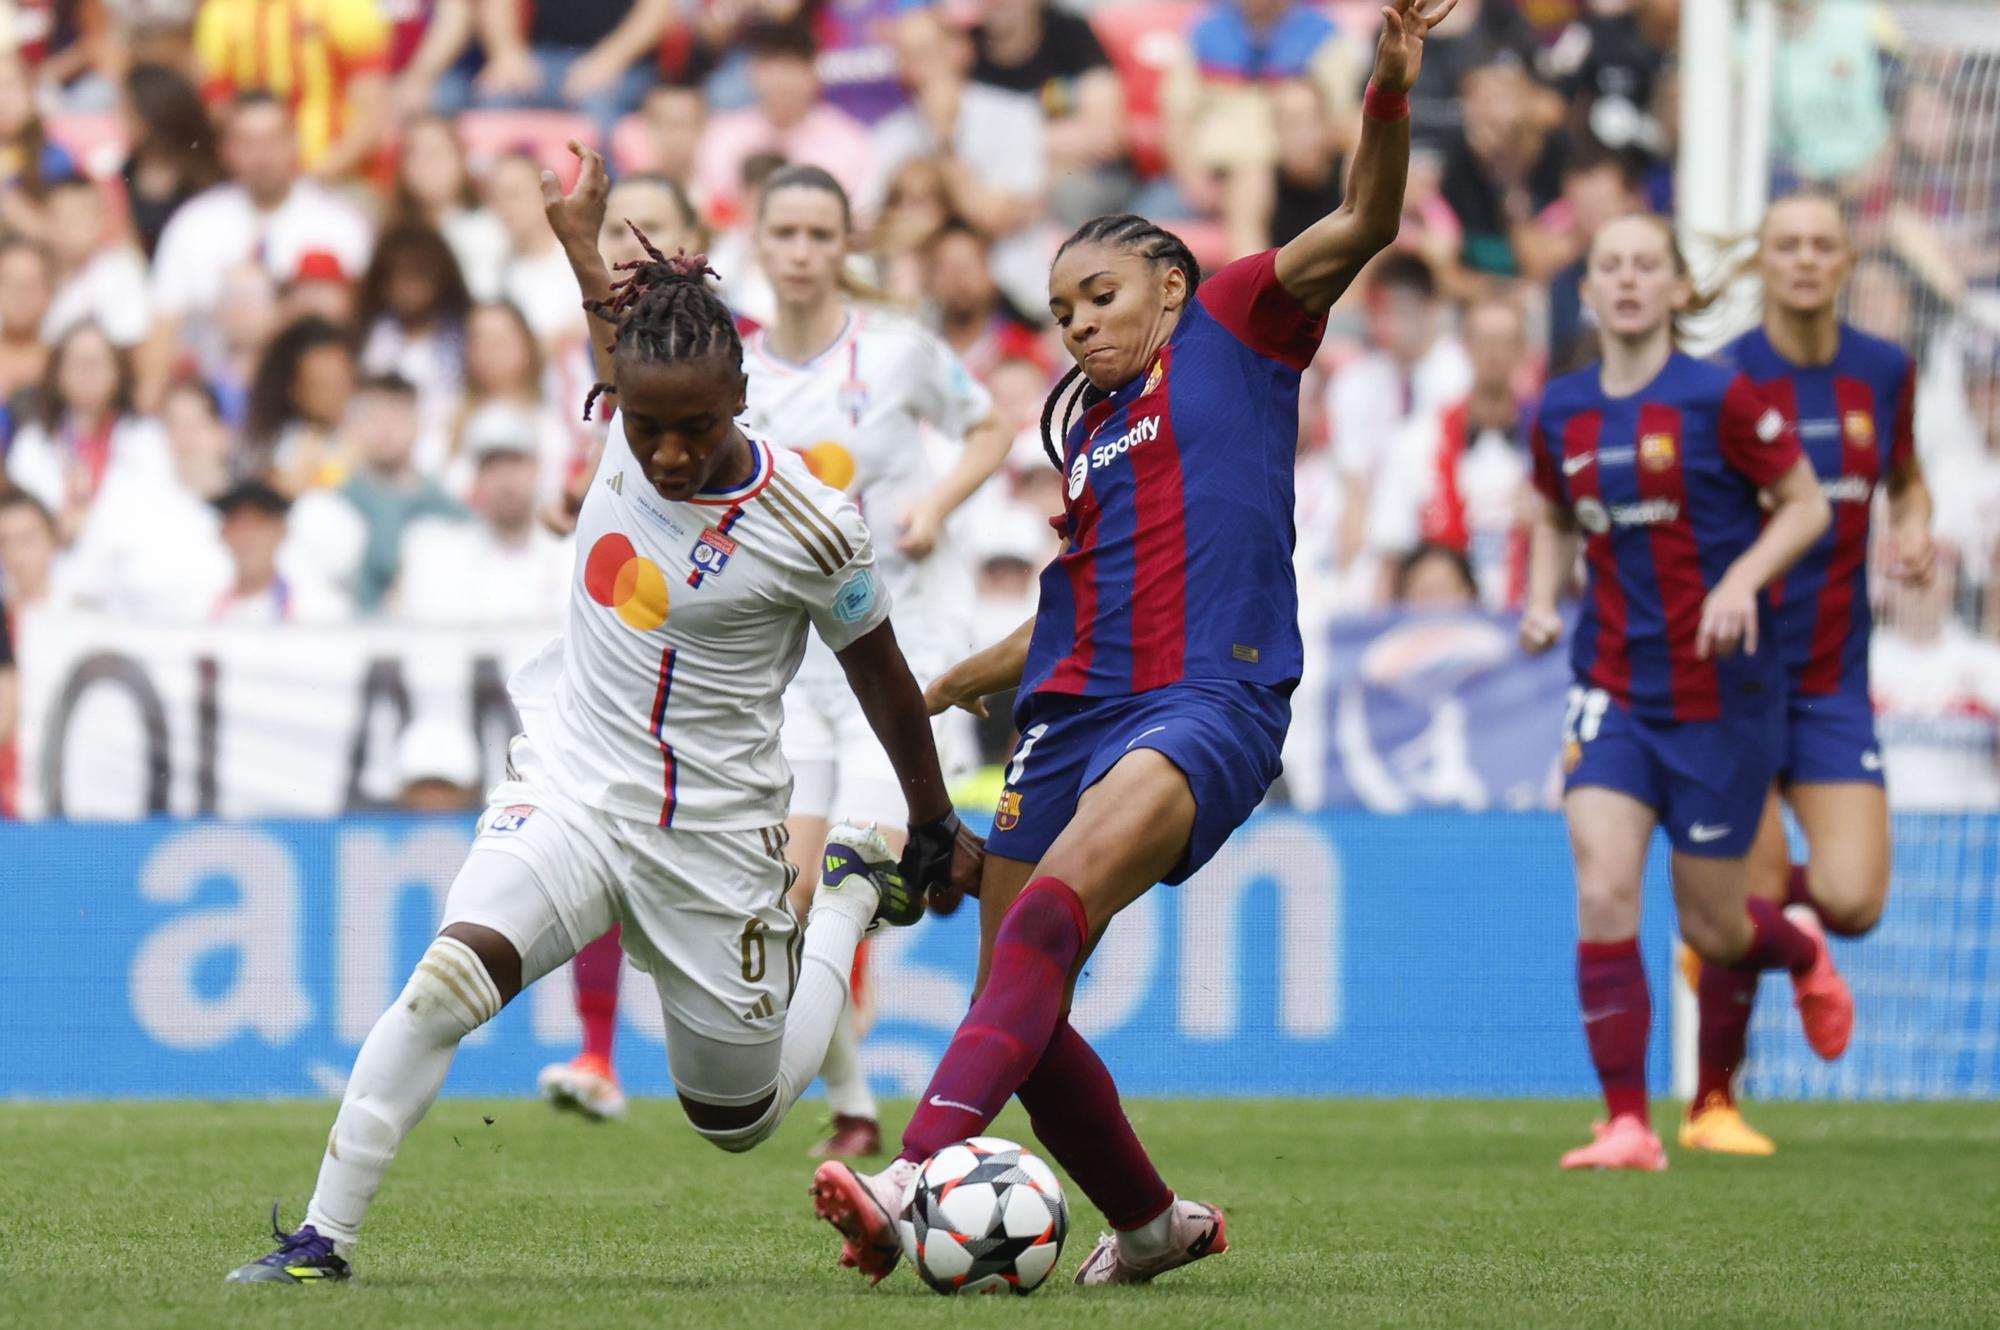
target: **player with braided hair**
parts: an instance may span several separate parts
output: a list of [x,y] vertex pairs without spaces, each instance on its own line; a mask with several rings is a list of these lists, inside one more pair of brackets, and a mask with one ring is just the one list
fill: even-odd
[[1145,218],[1121,214],[1087,222],[1059,249],[1050,274],[1050,308],[1076,365],[1044,407],[1044,441],[1065,478],[1062,552],[1043,574],[1037,617],[1004,642],[947,671],[927,691],[930,706],[983,709],[981,698],[1016,684],[1020,742],[1008,767],[981,880],[982,945],[976,996],[905,1132],[899,1159],[872,1177],[828,1162],[814,1176],[815,1207],[845,1238],[843,1260],[880,1279],[900,1255],[894,1216],[920,1160],[982,1130],[1017,1092],[1038,1137],[1117,1230],[1099,1241],[1076,1275],[1082,1285],[1141,1282],[1227,1247],[1221,1211],[1175,1197],[1154,1169],[1124,1116],[1109,1072],[1066,1018],[1077,973],[1110,920],[1158,882],[1181,883],[1211,857],[1274,781],[1302,656],[1292,558],[1299,379],[1322,339],[1327,312],[1365,263],[1397,235],[1409,149],[1408,98],[1428,31],[1452,9],[1454,0],[1400,0],[1388,6],[1344,204],[1281,249],[1238,260],[1203,282],[1188,246]]
[[[744,1151],[767,1139],[817,1073],[845,1004],[855,950],[867,928],[921,918],[926,890],[947,874],[970,887],[979,871],[977,839],[921,831],[951,820],[923,696],[897,645],[868,530],[847,498],[734,422],[745,406],[741,343],[731,314],[704,284],[705,258],[666,256],[649,243],[615,282],[597,248],[608,193],[602,159],[572,143],[584,166],[570,194],[545,177],[546,208],[595,321],[606,330],[605,379],[590,395],[616,401],[604,451],[577,516],[577,561],[567,629],[509,681],[524,728],[445,904],[443,924],[404,990],[363,1042],[329,1138],[305,1224],[229,1279],[290,1284],[343,1279],[366,1212],[399,1145],[436,1099],[458,1044],[523,989],[619,923],[625,950],[653,979],[662,1005],[670,1073],[691,1127],[722,1150]],[[792,780],[777,742],[782,699],[812,630],[834,651],[898,778],[914,823],[904,876],[878,831],[835,827],[806,928],[788,908],[784,823]]]

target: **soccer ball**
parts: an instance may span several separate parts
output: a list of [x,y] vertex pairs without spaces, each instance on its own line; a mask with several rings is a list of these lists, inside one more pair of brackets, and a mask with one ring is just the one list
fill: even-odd
[[946,1147],[922,1162],[907,1194],[899,1225],[903,1250],[924,1282],[940,1294],[1011,1292],[1024,1296],[1040,1285],[1057,1262],[1068,1230],[1068,1206],[1054,1173],[1040,1157],[1010,1140],[977,1136]]

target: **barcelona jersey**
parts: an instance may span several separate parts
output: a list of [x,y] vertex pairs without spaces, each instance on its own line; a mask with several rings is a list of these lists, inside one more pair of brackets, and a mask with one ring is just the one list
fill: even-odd
[[[1549,383],[1533,426],[1534,483],[1548,500],[1571,510],[1584,533],[1587,582],[1571,652],[1576,677],[1644,718],[1673,721],[1711,720],[1776,704],[1784,697],[1780,653],[1770,648],[1703,660],[1695,650],[1704,601],[1734,560],[1756,540],[1764,521],[1758,492],[1784,475],[1801,457],[1795,434],[1782,414],[1763,398],[1748,378],[1676,352],[1649,386],[1630,396],[1611,397],[1602,390],[1596,364]],[[1760,612],[1768,630],[1770,607],[1760,596]]]
[[1300,677],[1302,651],[1294,570],[1294,485],[1300,379],[1324,333],[1325,317],[1312,315],[1276,280],[1274,250],[1234,262],[1200,285],[1169,341],[1144,374],[1084,410],[1065,438],[1064,549],[1042,574],[1039,606],[1020,695],[1023,709],[1037,696],[1112,697],[1141,693],[1190,679],[1239,681],[1289,690]]
[[1823,366],[1797,366],[1781,356],[1760,327],[1730,345],[1724,359],[1756,383],[1762,395],[1794,424],[1802,451],[1811,462],[1835,514],[1829,530],[1772,589],[1780,649],[1794,692],[1815,697],[1837,693],[1867,698],[1870,618],[1866,584],[1866,565],[1872,503],[1877,485],[1913,458],[1914,365],[1903,349],[1842,323],[1835,357]]

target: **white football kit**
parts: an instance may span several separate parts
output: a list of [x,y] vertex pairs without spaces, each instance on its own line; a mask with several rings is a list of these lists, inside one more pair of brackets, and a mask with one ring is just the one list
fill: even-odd
[[[883,623],[891,600],[875,569],[869,534],[851,502],[814,479],[801,459],[753,438],[756,473],[737,489],[672,503],[648,483],[614,416],[601,462],[579,515],[568,629],[509,681],[524,728],[510,750],[510,777],[492,792],[466,870],[452,889],[445,921],[482,924],[503,933],[524,958],[524,985],[622,921],[624,948],[657,983],[670,1021],[726,1043],[763,1043],[779,1036],[795,972],[798,928],[783,900],[793,874],[783,855],[791,776],[778,744],[782,693],[798,668],[809,626],[835,652]],[[496,894],[474,879],[484,850],[525,862],[540,892]]]
[[[967,564],[946,532],[926,558],[913,560],[894,549],[902,516],[939,481],[924,436],[925,424],[955,443],[991,413],[991,398],[942,341],[906,317],[854,306],[836,342],[804,365],[777,356],[761,331],[745,341],[749,424],[780,448],[801,454],[821,481],[846,491],[884,540],[877,553],[882,579],[895,598],[897,639],[918,681],[924,684],[969,652],[973,587]],[[802,815],[868,821],[899,829],[908,817],[900,786],[830,650],[810,643],[797,679],[784,694],[783,750],[798,778],[791,811]],[[954,717],[933,725],[947,778],[960,748]]]

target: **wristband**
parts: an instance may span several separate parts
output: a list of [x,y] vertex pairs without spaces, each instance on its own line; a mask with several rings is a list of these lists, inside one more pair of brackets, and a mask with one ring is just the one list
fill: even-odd
[[1363,112],[1365,117],[1386,123],[1392,123],[1405,119],[1409,114],[1409,98],[1406,91],[1388,91],[1377,86],[1371,79],[1366,88],[1363,101]]

